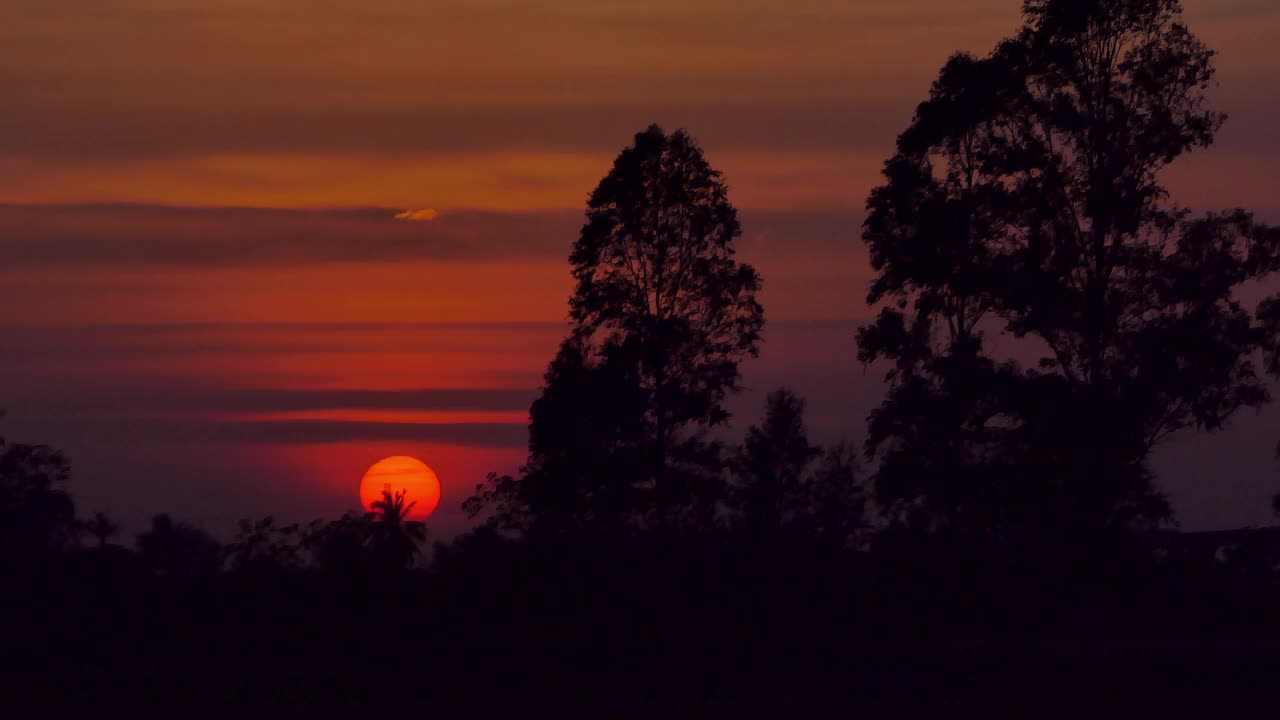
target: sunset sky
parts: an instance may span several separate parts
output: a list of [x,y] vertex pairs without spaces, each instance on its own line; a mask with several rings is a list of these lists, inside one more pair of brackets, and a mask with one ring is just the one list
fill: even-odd
[[[0,0],[0,409],[0,434],[13,441],[50,443],[68,451],[80,512],[108,511],[134,531],[154,512],[167,511],[225,536],[237,518],[274,513],[290,520],[335,515],[356,505],[360,475],[384,455],[414,455],[436,468],[445,490],[430,525],[437,540],[466,527],[459,505],[487,471],[514,471],[523,459],[528,405],[564,329],[570,281],[566,260],[588,194],[635,132],[654,122],[691,131],[726,178],[745,225],[740,254],[764,275],[768,324],[762,357],[744,368],[749,391],[736,399],[731,438],[755,419],[764,391],[786,383],[808,398],[816,438],[861,440],[865,413],[878,401],[881,374],[858,366],[853,341],[870,273],[858,235],[864,198],[940,65],[957,49],[983,53],[1019,25],[1018,0],[791,0],[540,0]],[[1182,160],[1165,178],[1177,201],[1198,209],[1243,206],[1280,223],[1280,52],[1280,4],[1272,0],[1187,0],[1187,22],[1219,55],[1214,105],[1231,116],[1214,149]],[[1244,414],[1223,436],[1177,440],[1156,459],[1187,528],[1228,527],[1266,521],[1280,478],[1273,456],[1280,411]]]

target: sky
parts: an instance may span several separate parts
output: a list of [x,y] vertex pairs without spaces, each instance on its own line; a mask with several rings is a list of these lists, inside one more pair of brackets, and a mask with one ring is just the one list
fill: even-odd
[[[167,511],[225,536],[241,516],[332,517],[353,506],[364,469],[388,454],[420,456],[440,474],[444,496],[430,527],[438,540],[468,526],[459,505],[488,471],[513,472],[523,460],[528,408],[566,324],[567,254],[580,226],[585,198],[635,132],[654,122],[691,131],[726,178],[745,227],[739,254],[762,272],[768,324],[761,358],[743,367],[748,391],[733,399],[732,436],[753,420],[767,390],[785,383],[807,397],[814,434],[821,442],[860,441],[865,415],[883,393],[880,372],[859,366],[853,341],[870,273],[858,236],[863,204],[883,162],[942,63],[957,49],[983,53],[1020,24],[1017,1],[676,0],[416,0],[0,0],[0,409],[0,437],[63,447],[74,465],[72,488],[82,513],[106,510],[134,531],[154,512]],[[1219,53],[1214,105],[1231,116],[1214,149],[1181,160],[1164,178],[1177,200],[1196,209],[1243,206],[1280,223],[1280,136],[1273,128],[1280,111],[1280,6],[1272,0],[1187,0],[1186,22]],[[1266,523],[1280,472],[1272,457],[1280,412],[1244,413],[1223,435],[1176,439],[1155,461],[1188,529]]]

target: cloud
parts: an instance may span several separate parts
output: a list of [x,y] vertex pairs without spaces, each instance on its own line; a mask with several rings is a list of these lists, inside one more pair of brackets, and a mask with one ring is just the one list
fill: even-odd
[[[497,260],[564,260],[580,230],[583,218],[580,210],[548,210],[531,212],[400,210],[379,208],[326,210],[180,207],[144,205],[0,205],[0,254],[7,268],[74,267],[104,267],[123,268],[265,266],[410,260],[488,261]],[[859,246],[856,237],[863,213],[855,211],[817,211],[811,212],[743,211],[744,248],[757,250],[761,256],[835,253],[840,260]]]
[[289,420],[281,421],[206,422],[184,421],[159,431],[167,434],[171,442],[201,442],[243,444],[316,444],[383,441],[438,443],[461,447],[500,448],[517,448],[527,444],[527,426],[522,423],[429,423],[371,422],[328,420]]
[[[111,109],[87,102],[75,112],[17,100],[17,110],[0,115],[0,155],[34,159],[54,167],[109,162],[134,162],[142,159],[282,153],[394,156],[522,151],[614,154],[638,131],[656,121],[673,128],[684,127],[722,151],[761,150],[816,151],[879,150],[891,146],[894,137],[928,87],[928,75],[922,75],[901,98],[889,102],[872,95],[859,98],[759,101],[743,100],[592,104],[553,108],[531,107],[466,108],[412,107],[230,109],[221,107]],[[17,79],[0,71],[0,85]]]
[[[751,152],[861,154],[821,180],[851,186],[874,174],[947,56],[957,48],[984,52],[1019,24],[1015,0],[864,2],[805,0],[793,3],[659,0],[641,3],[456,1],[445,11],[407,0],[370,3],[234,2],[70,0],[56,3],[0,2],[0,44],[14,61],[0,64],[0,83],[8,100],[0,117],[0,174],[14,177],[10,196],[31,200],[166,199],[204,173],[203,192],[222,184],[253,197],[270,197],[278,187],[341,183],[349,168],[307,173],[310,181],[206,168],[228,158],[255,157],[272,166],[300,157],[350,158],[385,178],[399,160],[438,161],[460,155],[497,173],[486,154],[539,153],[607,157],[650,121],[690,128],[720,159]],[[1271,47],[1277,24],[1274,0],[1189,0],[1191,27],[1224,52],[1215,104],[1242,122],[1228,126],[1232,146],[1272,166],[1278,153],[1269,124],[1279,94]],[[556,198],[575,200],[590,187],[574,178]],[[151,194],[126,194],[145,168]],[[330,196],[313,194],[273,204],[328,201]],[[380,204],[413,204],[398,196],[367,199]],[[754,178],[739,172],[734,187],[749,188]],[[1225,183],[1236,188],[1258,187],[1252,178]],[[487,185],[475,195],[500,196],[502,189]],[[441,174],[468,188],[475,180]]]
[[1192,20],[1201,19],[1218,21],[1225,20],[1250,20],[1255,21],[1271,19],[1280,14],[1280,7],[1272,0],[1213,0],[1209,2],[1203,0],[1199,2],[1188,2],[1189,14]]
[[76,418],[55,424],[46,422],[25,422],[18,437],[55,438],[58,444],[78,445],[85,439],[90,439],[97,445],[119,443],[124,446],[225,445],[233,446],[305,444],[310,445],[384,441],[438,444],[474,448],[518,448],[527,444],[527,425],[523,423],[446,423],[376,422],[332,420],[223,420],[192,418],[165,418],[123,417],[110,419]]
[[439,219],[440,213],[433,209],[422,209],[414,210],[410,209],[399,213],[394,216],[396,220],[417,221],[433,221]]
[[580,212],[506,213],[478,211],[452,212],[431,222],[403,222],[396,219],[398,211],[387,209],[315,210],[180,207],[133,205],[0,205],[0,254],[8,267],[75,266],[143,267],[280,265],[415,259],[463,260],[468,259],[565,257],[580,227]]
[[19,401],[23,409],[40,405],[78,414],[99,414],[206,413],[280,413],[333,410],[460,411],[526,411],[537,392],[532,389],[483,387],[479,388],[441,388],[396,390],[334,389],[259,389],[231,388],[183,389],[168,385],[148,387],[115,387],[99,389],[78,388],[67,392],[48,391],[29,397],[11,395],[9,399]]
[[139,3],[74,0],[80,6],[68,12],[65,2],[0,4],[0,43],[15,60],[0,68],[0,82],[9,101],[0,117],[0,152],[60,161],[257,152],[378,152],[397,154],[526,148],[610,151],[653,120],[686,125],[723,147],[795,144],[822,149],[849,142],[893,140],[876,130],[888,95],[893,116],[907,114],[952,45],[927,48],[885,34],[915,22],[954,28],[976,16],[1017,19],[1009,0],[984,0],[942,13],[938,0],[908,0],[889,9],[836,0],[755,4],[750,10],[727,0],[592,5],[579,2],[457,2],[445,12],[419,2],[325,3],[274,0],[262,2]]

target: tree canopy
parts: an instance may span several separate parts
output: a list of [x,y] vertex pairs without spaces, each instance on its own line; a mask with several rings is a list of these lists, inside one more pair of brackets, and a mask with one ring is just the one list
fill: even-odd
[[[876,482],[883,499],[902,509],[931,507],[930,518],[968,516],[977,527],[990,527],[1011,509],[1057,515],[1065,522],[1105,525],[1169,519],[1169,506],[1154,484],[1147,461],[1153,446],[1183,428],[1220,429],[1237,410],[1269,399],[1255,357],[1267,341],[1266,312],[1254,313],[1239,300],[1237,289],[1280,268],[1276,233],[1240,210],[1196,215],[1174,203],[1160,181],[1160,172],[1188,151],[1209,146],[1225,118],[1207,106],[1214,56],[1183,24],[1178,0],[1028,0],[1023,29],[983,59],[960,54],[948,61],[884,169],[885,183],[871,192],[863,235],[877,274],[867,302],[888,305],[858,336],[863,361],[890,361],[890,398],[872,415],[868,443],[882,461]],[[1034,361],[1025,366],[995,352],[988,339],[1002,334]]]
[[584,225],[569,257],[576,286],[569,302],[572,331],[548,369],[543,393],[531,408],[530,457],[521,480],[493,477],[467,506],[474,512],[502,505],[502,517],[564,528],[677,523],[713,512],[706,498],[708,486],[719,483],[714,470],[719,451],[699,433],[728,419],[724,398],[740,386],[739,362],[757,354],[764,311],[755,296],[762,283],[754,268],[736,259],[734,242],[742,231],[721,175],[709,165],[695,141],[683,130],[668,134],[655,125],[635,136],[634,144],[624,149],[590,197]]

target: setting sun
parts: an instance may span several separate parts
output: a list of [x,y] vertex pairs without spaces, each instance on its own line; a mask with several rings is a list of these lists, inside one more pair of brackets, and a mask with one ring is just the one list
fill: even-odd
[[366,510],[371,510],[373,504],[382,497],[384,490],[398,491],[404,490],[406,494],[406,504],[414,503],[407,519],[422,520],[431,515],[438,505],[441,497],[441,486],[436,473],[422,461],[408,456],[391,456],[378,461],[363,476],[360,487],[361,503]]

